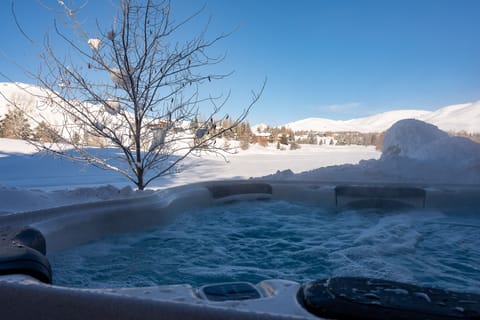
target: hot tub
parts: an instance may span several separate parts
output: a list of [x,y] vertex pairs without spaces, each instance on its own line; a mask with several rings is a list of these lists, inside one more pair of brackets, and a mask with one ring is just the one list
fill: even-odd
[[[410,297],[417,300],[404,300],[403,305],[419,305],[418,299],[432,305],[432,299],[453,299],[448,292],[427,291],[414,285],[388,281],[383,275],[384,283],[373,282],[373,292],[369,287],[371,277],[356,278],[357,274],[342,274],[331,281],[307,281],[295,279],[264,279],[258,282],[250,282],[248,278],[224,283],[150,285],[146,287],[86,288],[77,288],[47,284],[52,276],[48,274],[49,261],[41,258],[26,258],[36,272],[28,272],[25,260],[20,268],[4,268],[0,297],[8,315],[23,317],[43,315],[47,318],[63,318],[67,315],[80,318],[136,318],[161,317],[170,318],[316,318],[318,308],[319,288],[332,287],[326,296],[338,291],[339,298],[349,296],[342,288],[351,283],[352,296],[356,296],[360,287],[367,286],[362,294],[358,304],[362,314],[375,312],[381,318],[382,312],[377,309],[368,309],[392,303],[381,299],[390,295],[408,296],[405,292],[418,292]],[[386,212],[410,209],[418,210],[469,211],[479,214],[480,202],[480,188],[463,186],[351,185],[317,184],[309,182],[255,181],[242,181],[201,183],[168,189],[142,198],[94,203],[10,215],[3,219],[2,226],[11,228],[29,226],[43,235],[46,241],[47,257],[53,257],[90,241],[118,234],[135,232],[157,225],[170,224],[180,213],[237,201],[246,201],[253,206],[260,200],[304,203],[310,206],[321,206],[333,212],[340,211],[379,209]],[[461,318],[478,311],[478,306],[472,303],[462,304],[457,299],[450,315]],[[15,239],[17,245],[21,242],[33,243],[36,251],[42,252],[41,245],[24,235]],[[478,292],[467,292],[463,300],[478,301]],[[366,232],[362,241],[370,241]],[[345,308],[354,309],[353,304],[347,304]],[[56,272],[53,267],[53,280]],[[416,314],[421,314],[417,307]]]

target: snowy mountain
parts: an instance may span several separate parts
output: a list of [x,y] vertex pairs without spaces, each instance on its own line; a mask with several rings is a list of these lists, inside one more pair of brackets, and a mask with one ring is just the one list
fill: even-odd
[[386,130],[399,120],[411,118],[421,120],[434,125],[445,131],[452,131],[454,132],[465,131],[469,133],[480,133],[480,101],[477,102],[455,105],[444,107],[435,111],[413,110],[399,110],[386,112],[367,117],[349,120],[334,120],[319,118],[309,118],[285,124],[285,126],[295,131],[303,130],[340,132],[341,131],[376,132],[382,132]]
[[[415,110],[400,110],[390,111],[367,117],[348,120],[335,120],[320,118],[309,118],[289,123],[284,125],[296,131],[303,130],[338,132],[343,131],[374,132],[382,132],[386,130],[399,120],[411,118],[421,120],[433,124],[445,131],[452,131],[454,132],[465,131],[469,133],[480,133],[480,101],[476,102],[454,105],[444,107],[435,111]],[[46,104],[46,97],[52,94],[46,90],[36,86],[19,83],[0,83],[0,119],[8,112],[12,101],[21,106],[31,118],[44,119],[51,123],[62,125],[63,118],[61,114]],[[259,124],[252,127],[253,131],[267,127],[267,124]]]

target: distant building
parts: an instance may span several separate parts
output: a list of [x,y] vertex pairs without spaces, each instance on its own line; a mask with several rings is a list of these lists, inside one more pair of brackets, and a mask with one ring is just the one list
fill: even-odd
[[273,143],[274,141],[273,135],[271,133],[265,132],[254,132],[256,133],[252,133],[252,139],[254,143],[264,144],[269,143]]

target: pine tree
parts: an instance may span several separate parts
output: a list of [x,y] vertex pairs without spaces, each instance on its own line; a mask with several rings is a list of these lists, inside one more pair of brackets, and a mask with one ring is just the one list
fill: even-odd
[[288,145],[288,138],[286,133],[282,133],[280,139],[280,141],[279,142],[284,145]]
[[60,141],[59,137],[60,137],[59,133],[53,128],[46,123],[47,122],[41,121],[35,130],[33,137],[33,140],[44,142],[52,142],[56,143]]
[[32,135],[32,131],[29,124],[27,119],[24,114],[23,111],[14,109],[16,110],[10,110],[0,122],[0,136],[5,138],[18,139],[22,139],[26,140]]
[[247,150],[249,147],[251,136],[252,134],[250,126],[248,122],[242,122],[237,128],[237,135],[240,142],[240,146],[242,150]]

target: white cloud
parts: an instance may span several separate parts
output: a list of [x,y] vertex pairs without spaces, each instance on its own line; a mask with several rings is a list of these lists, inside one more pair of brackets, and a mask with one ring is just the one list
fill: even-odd
[[319,109],[324,110],[326,110],[334,112],[350,112],[357,109],[361,108],[362,104],[363,103],[357,102],[347,102],[349,103],[337,104],[328,105],[324,106],[320,106]]

